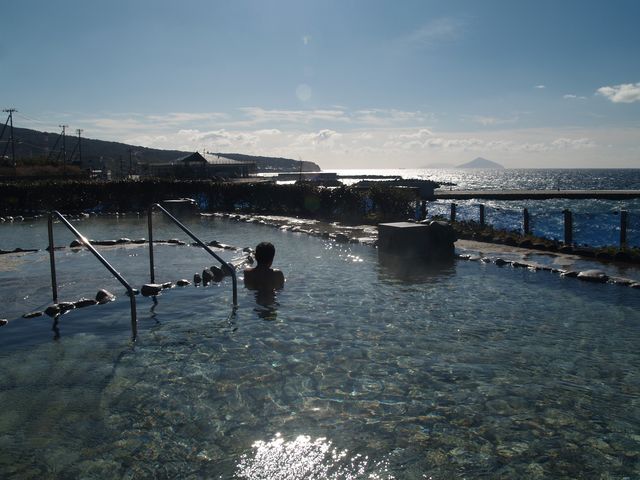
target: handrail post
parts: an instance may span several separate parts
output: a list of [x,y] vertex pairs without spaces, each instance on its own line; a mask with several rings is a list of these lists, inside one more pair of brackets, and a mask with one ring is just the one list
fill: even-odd
[[456,205],[455,203],[451,203],[450,220],[451,222],[455,222],[456,218]]
[[628,215],[628,211],[624,210],[620,212],[620,248],[626,248],[627,244],[627,237]]
[[51,273],[52,295],[53,303],[57,303],[58,298],[57,285],[56,273],[55,260],[54,248],[53,229],[53,216],[50,212],[48,219],[48,228],[49,250]]
[[131,290],[128,291],[130,298],[131,320],[132,340],[135,342],[137,338],[137,310],[136,306],[135,293]]
[[484,228],[485,226],[485,205],[483,204],[479,204],[479,223],[481,228]]
[[524,208],[523,213],[523,227],[524,235],[529,235],[530,231],[530,219],[529,212],[527,208]]
[[154,254],[153,249],[153,234],[152,215],[153,205],[150,205],[148,209],[148,233],[149,249],[150,271],[150,282],[155,284]]
[[564,217],[564,242],[567,246],[573,244],[573,229],[572,212],[567,209],[563,211]]
[[237,307],[238,303],[237,298],[237,276],[235,272],[235,269],[233,269],[232,274],[232,285],[233,293],[232,291],[233,303],[234,307]]

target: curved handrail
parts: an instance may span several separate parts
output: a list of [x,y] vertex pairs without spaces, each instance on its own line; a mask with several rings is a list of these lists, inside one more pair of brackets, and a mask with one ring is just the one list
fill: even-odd
[[137,318],[135,296],[137,292],[109,263],[93,246],[87,238],[85,237],[67,221],[61,213],[57,211],[51,211],[48,218],[49,253],[50,257],[52,286],[53,300],[56,304],[58,300],[57,283],[56,276],[53,234],[53,216],[57,217],[76,237],[109,271],[126,289],[130,298],[131,312],[131,318],[132,340],[136,342],[137,334]]
[[235,268],[232,264],[228,263],[214,252],[201,240],[162,206],[159,203],[151,204],[148,210],[148,227],[149,237],[150,259],[150,273],[151,283],[155,282],[153,244],[153,236],[152,213],[153,209],[157,208],[172,220],[182,231],[188,235],[203,248],[208,253],[220,262],[226,272],[230,274],[232,278],[233,298],[233,303],[234,307],[237,307],[237,278]]

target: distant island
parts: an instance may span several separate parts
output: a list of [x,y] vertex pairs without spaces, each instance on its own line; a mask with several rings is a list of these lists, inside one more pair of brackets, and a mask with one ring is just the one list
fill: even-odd
[[473,160],[469,162],[459,165],[455,168],[468,169],[504,169],[504,166],[498,163],[481,157],[478,157]]

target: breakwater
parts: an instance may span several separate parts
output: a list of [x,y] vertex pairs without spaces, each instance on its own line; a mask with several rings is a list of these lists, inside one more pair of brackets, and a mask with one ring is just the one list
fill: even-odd
[[439,190],[434,193],[435,198],[443,200],[466,199],[514,200],[524,200],[531,199],[535,200],[558,199],[569,199],[573,200],[582,199],[595,199],[616,200],[640,198],[640,190],[561,190],[556,190],[448,190]]
[[445,218],[453,222],[461,222],[478,231],[489,229],[513,233],[522,237],[535,237],[548,240],[560,245],[599,247],[617,247],[624,249],[640,247],[640,215],[637,210],[629,211],[622,209],[610,210],[577,208],[573,210],[568,208],[560,209],[549,208],[541,203],[529,203],[527,207],[518,208],[516,203],[502,203],[498,206],[475,202],[471,203],[421,202],[416,210],[416,217],[421,218]]

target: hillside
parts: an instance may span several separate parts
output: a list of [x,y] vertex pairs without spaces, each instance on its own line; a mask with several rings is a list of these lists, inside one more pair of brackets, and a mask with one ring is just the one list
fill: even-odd
[[455,168],[468,169],[504,169],[505,167],[499,163],[480,157],[478,157],[473,160],[469,162],[459,165]]
[[[169,162],[192,153],[184,151],[156,149],[116,142],[106,141],[81,137],[82,163],[80,168],[107,169],[118,172],[121,168],[128,170],[130,159],[134,170],[137,164]],[[18,165],[22,166],[47,163],[47,158],[51,164],[62,164],[62,157],[60,153],[62,146],[62,141],[58,132],[54,133],[14,127],[15,153]],[[283,171],[299,171],[301,162],[292,159],[245,155],[241,154],[219,154],[235,160],[255,162],[258,172]],[[67,134],[65,142],[68,163],[78,164],[79,160],[78,144],[78,137]],[[319,165],[306,161],[301,163],[303,171],[320,171]],[[8,138],[8,130],[0,141],[0,155]],[[7,159],[0,159],[0,163],[7,163]],[[9,147],[7,155],[12,155]]]
[[322,170],[320,168],[315,162],[294,160],[280,157],[253,156],[249,155],[234,153],[216,153],[213,155],[218,155],[235,160],[245,162],[250,161],[255,162],[260,172],[297,172],[301,170],[304,172],[318,172]]

